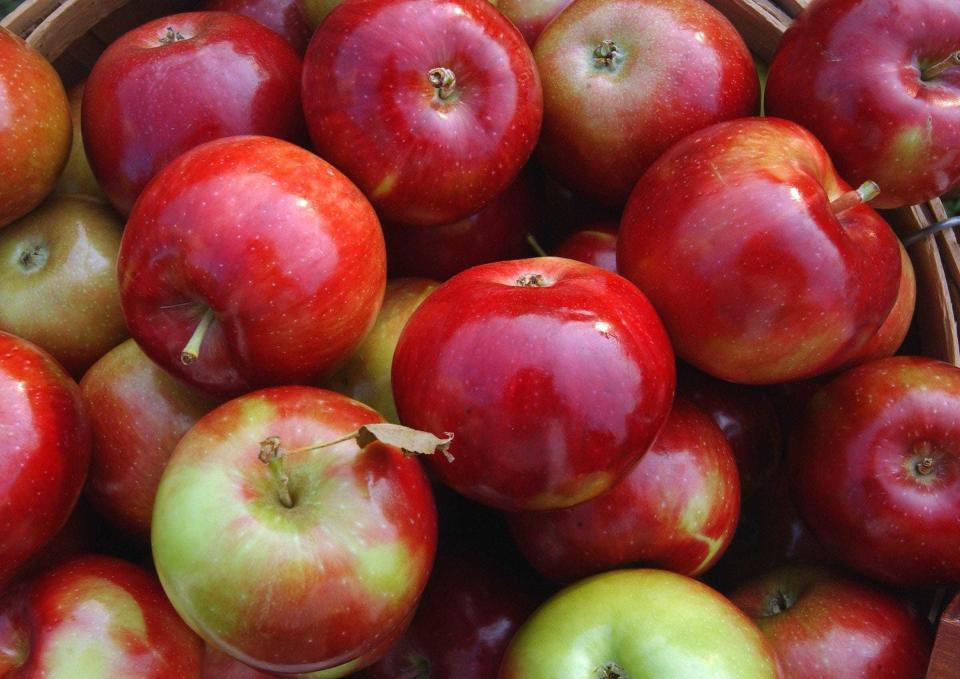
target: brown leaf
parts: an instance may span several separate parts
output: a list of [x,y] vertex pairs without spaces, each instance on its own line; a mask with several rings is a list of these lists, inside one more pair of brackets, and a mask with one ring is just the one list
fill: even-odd
[[391,423],[363,425],[357,432],[357,443],[362,449],[374,441],[401,448],[406,455],[432,455],[439,451],[445,456],[448,462],[452,462],[454,457],[447,451],[454,437],[452,433],[446,432],[446,438],[440,438],[430,433]]

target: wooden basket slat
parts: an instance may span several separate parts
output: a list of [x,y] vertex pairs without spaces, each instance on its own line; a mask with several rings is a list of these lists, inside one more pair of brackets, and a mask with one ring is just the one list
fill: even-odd
[[66,0],[43,21],[27,38],[28,43],[53,62],[72,44],[101,20],[127,4],[127,0]]
[[2,20],[0,24],[22,37],[28,35],[31,30],[38,25],[61,4],[62,0],[29,0],[21,4]]
[[722,11],[738,30],[754,53],[763,60],[769,62],[783,33],[789,25],[791,17],[783,8],[769,0],[707,0],[713,5]]
[[936,639],[931,661],[928,671],[927,679],[956,679],[960,674],[960,595],[957,595],[942,616]]

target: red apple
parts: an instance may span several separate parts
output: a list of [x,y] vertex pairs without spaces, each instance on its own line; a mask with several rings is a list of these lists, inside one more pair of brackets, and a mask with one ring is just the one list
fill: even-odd
[[81,111],[84,83],[80,83],[71,88],[68,95],[72,125],[72,142],[67,162],[54,187],[53,193],[61,195],[73,195],[78,194],[90,197],[104,203],[108,202],[106,197],[98,183],[89,164],[83,144],[82,129],[82,115]]
[[27,341],[0,331],[0,476],[3,480],[0,490],[0,588],[18,567],[35,554],[60,530],[74,507],[86,477],[90,458],[91,435],[86,413],[78,387],[49,354]]
[[652,447],[618,484],[597,498],[566,509],[547,512],[519,512],[508,516],[517,546],[540,573],[553,581],[568,582],[599,572],[633,564],[651,565],[695,577],[707,571],[721,556],[732,539],[739,515],[740,491],[735,461],[729,443],[709,416],[688,403],[678,399]]
[[869,363],[845,372],[816,394],[795,428],[789,451],[794,494],[802,515],[818,539],[839,561],[875,579],[904,587],[960,580],[960,369],[953,366],[922,357],[893,357]]
[[824,144],[845,180],[856,185],[869,179],[878,183],[882,191],[875,204],[883,208],[899,207],[938,197],[960,181],[960,75],[960,4],[941,0],[819,0],[797,18],[780,43],[770,67],[765,103],[768,114],[791,118],[810,130]]
[[300,59],[285,39],[250,18],[226,12],[195,12],[163,17],[139,26],[112,43],[96,62],[86,83],[82,109],[83,142],[92,168],[104,192],[118,211],[127,215],[149,180],[178,155],[207,141],[233,135],[260,134],[298,141],[302,135],[303,125],[299,96]]
[[299,8],[296,0],[205,0],[199,8],[206,11],[225,11],[237,13],[248,17],[273,30],[287,40],[300,56],[304,53],[313,31]]
[[204,651],[203,670],[202,679],[273,679],[279,675],[262,672],[243,664],[218,650],[213,646],[207,644]]
[[50,63],[18,37],[0,26],[0,139],[0,228],[26,214],[40,203],[51,191],[68,158],[71,141],[71,123],[69,106],[62,82]]
[[555,509],[581,503],[611,488],[647,450],[668,415],[675,382],[674,358],[662,325],[643,294],[619,276],[573,260],[547,257],[487,264],[468,269],[440,286],[410,318],[398,342],[391,377],[400,420],[406,425],[440,435],[452,431],[456,436],[450,447],[453,462],[435,456],[427,461],[440,480],[476,501],[510,511]]
[[905,602],[883,591],[823,568],[804,566],[790,566],[776,570],[737,589],[730,599],[754,620],[776,651],[787,679],[921,679],[925,678],[932,640]]
[[85,493],[97,510],[127,532],[136,536],[148,537],[155,493],[167,461],[180,439],[199,418],[218,404],[216,400],[176,380],[146,357],[133,340],[128,340],[108,353],[90,368],[79,385],[90,415],[94,441],[93,453]]
[[594,265],[616,274],[616,233],[617,225],[603,223],[589,226],[583,230],[575,232],[562,242],[554,251],[554,256],[572,259]]
[[[429,484],[418,462],[393,447],[374,442],[362,448],[348,436],[362,426],[383,421],[373,410],[344,396],[316,388],[289,386],[258,391],[228,402],[203,417],[181,440],[166,468],[157,493],[152,524],[153,555],[163,586],[180,615],[209,642],[241,662],[267,672],[298,673],[336,667],[323,678],[340,677],[375,661],[386,649],[381,646],[403,632],[427,579],[436,547],[436,515]],[[339,443],[318,449],[313,446],[336,439]]]
[[486,0],[352,0],[336,7],[317,28],[305,57],[302,95],[309,132],[317,152],[356,182],[386,220],[420,226],[448,224],[477,212],[509,186],[529,157],[538,138],[542,114],[541,85],[533,57],[519,32]]
[[118,266],[122,306],[130,332],[150,358],[182,380],[212,393],[237,394],[261,385],[317,382],[345,361],[375,321],[385,287],[385,254],[381,230],[374,210],[354,185],[328,163],[289,143],[265,137],[238,137],[209,142],[179,157],[157,176],[141,197],[129,219],[121,245]]
[[704,372],[728,381],[752,384],[774,383],[805,378],[837,368],[876,332],[895,304],[900,277],[900,255],[896,237],[881,217],[861,201],[870,195],[866,186],[855,192],[837,176],[822,146],[807,132],[793,123],[774,118],[750,118],[718,124],[687,137],[662,156],[637,184],[625,212],[618,237],[618,270],[646,293],[664,321],[679,356]]
[[536,61],[543,82],[544,100],[543,130],[537,154],[548,171],[569,188],[610,205],[622,205],[645,170],[672,144],[692,132],[721,121],[757,113],[760,84],[748,48],[736,30],[722,14],[702,0],[580,0],[563,11],[542,33],[535,46]]
[[165,597],[155,577],[140,568],[119,559],[100,556],[84,556],[68,561],[9,593],[0,602],[0,675],[8,679],[80,679],[135,677],[139,679],[200,679],[202,644],[177,615]]
[[519,30],[529,45],[533,47],[537,39],[546,26],[574,0],[499,0],[498,8]]

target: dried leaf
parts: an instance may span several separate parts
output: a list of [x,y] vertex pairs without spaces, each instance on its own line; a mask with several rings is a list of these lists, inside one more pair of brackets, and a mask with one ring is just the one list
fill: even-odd
[[276,458],[279,457],[280,445],[280,439],[276,436],[272,436],[260,442],[260,447],[259,458],[262,463],[267,463]]
[[448,462],[452,462],[454,457],[447,451],[454,437],[453,433],[445,432],[447,438],[440,438],[430,433],[391,423],[363,425],[357,432],[357,443],[362,448],[375,441],[400,448],[406,455],[432,455],[439,452],[445,456]]

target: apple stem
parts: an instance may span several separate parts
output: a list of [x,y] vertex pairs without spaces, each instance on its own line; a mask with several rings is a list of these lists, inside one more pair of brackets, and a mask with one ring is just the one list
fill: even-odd
[[935,461],[932,456],[927,455],[916,463],[916,471],[919,476],[928,476],[933,470],[935,466]]
[[611,40],[603,40],[595,49],[593,54],[595,65],[599,68],[613,69],[615,62],[621,54],[616,44]]
[[273,436],[261,442],[260,447],[259,460],[267,465],[276,487],[278,498],[283,506],[287,508],[292,508],[294,504],[289,488],[289,477],[283,469],[283,462],[284,452],[280,447],[280,438]]
[[208,307],[205,311],[201,319],[180,355],[181,364],[189,366],[199,358],[199,353],[204,338],[214,318],[213,310]]
[[449,98],[454,94],[456,85],[456,78],[454,72],[447,68],[440,67],[431,69],[428,73],[428,79],[430,83],[437,91],[437,95],[441,100],[445,100]]
[[859,186],[857,189],[848,191],[841,195],[830,203],[831,209],[836,216],[849,209],[865,203],[869,202],[878,196],[880,192],[880,187],[876,182],[868,180]]
[[358,438],[358,432],[354,432],[332,440],[317,444],[306,446],[285,452],[288,455],[303,453],[318,450],[338,444],[347,441]]
[[535,252],[537,256],[542,257],[547,257],[548,255],[539,243],[536,238],[531,232],[526,235],[526,240],[531,249]]
[[165,35],[159,39],[159,43],[166,45],[185,40],[185,37],[178,31],[173,28],[168,26]]
[[536,273],[522,274],[517,280],[516,284],[521,287],[548,287],[542,274]]
[[777,590],[770,604],[771,615],[777,615],[786,611],[792,606],[792,601],[783,590]]
[[927,81],[932,80],[940,76],[952,68],[960,65],[960,51],[955,51],[944,59],[922,70],[921,75],[922,80]]

